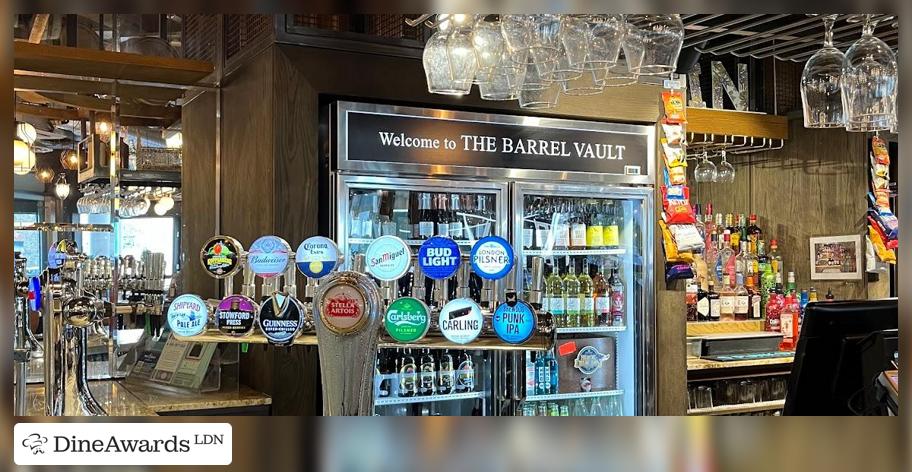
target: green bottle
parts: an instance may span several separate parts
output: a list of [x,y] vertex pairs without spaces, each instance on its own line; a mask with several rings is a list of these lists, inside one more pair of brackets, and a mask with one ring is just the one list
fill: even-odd
[[575,264],[570,260],[568,255],[567,263],[568,271],[563,280],[564,283],[566,322],[565,326],[572,327],[580,327],[581,302],[581,296],[580,283],[575,274]]
[[583,262],[581,274],[577,278],[579,282],[579,288],[581,301],[580,312],[580,326],[585,327],[595,327],[597,319],[595,312],[594,287],[592,278],[589,276],[588,263]]
[[556,261],[552,261],[552,271],[546,280],[546,292],[548,299],[548,304],[550,312],[554,319],[555,327],[561,327],[566,326],[566,317],[564,291],[564,282],[558,273],[558,266]]

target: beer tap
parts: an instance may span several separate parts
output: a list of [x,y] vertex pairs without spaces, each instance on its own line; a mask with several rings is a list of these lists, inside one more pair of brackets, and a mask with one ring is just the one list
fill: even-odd
[[252,299],[256,299],[255,276],[254,272],[249,268],[248,261],[248,253],[244,252],[241,256],[243,269],[242,270],[243,275],[242,294]]
[[470,268],[467,257],[463,256],[462,260],[456,275],[456,298],[470,298],[469,280],[470,278]]
[[422,301],[425,301],[427,293],[426,294],[425,278],[423,271],[419,265],[413,264],[411,295],[412,297]]
[[542,306],[544,276],[544,263],[543,258],[537,256],[532,257],[531,266],[531,278],[532,280],[529,292],[529,300],[527,300],[536,310],[540,310]]

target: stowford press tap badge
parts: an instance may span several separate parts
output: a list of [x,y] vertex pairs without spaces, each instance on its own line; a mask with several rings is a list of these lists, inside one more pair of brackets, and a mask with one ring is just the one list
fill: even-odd
[[255,322],[257,307],[254,301],[248,297],[241,295],[231,295],[221,300],[217,307],[215,314],[216,325],[221,333],[231,336],[246,336],[252,332]]
[[241,257],[244,248],[236,239],[226,236],[219,235],[209,239],[203,246],[200,259],[204,269],[212,276],[216,278],[226,278],[234,275],[240,269]]
[[255,274],[263,278],[271,278],[282,274],[288,266],[290,257],[291,249],[289,244],[284,240],[276,236],[263,236],[254,241],[250,248],[247,258],[247,265]]
[[167,321],[170,328],[176,335],[184,337],[189,337],[197,335],[203,332],[207,326],[209,310],[206,304],[199,296],[191,294],[184,294],[177,297],[172,301],[167,314]]
[[419,249],[418,256],[418,263],[425,275],[433,279],[438,280],[446,279],[455,274],[459,267],[461,260],[461,253],[457,243],[448,237],[434,236],[425,241]]
[[328,275],[336,269],[339,264],[340,258],[338,248],[334,242],[328,238],[320,236],[314,236],[304,240],[297,249],[295,262],[297,267],[302,274],[310,278],[319,279]]
[[387,235],[375,239],[368,247],[365,253],[365,262],[367,271],[375,278],[382,281],[393,281],[397,280],[407,273],[410,267],[411,251],[406,242],[397,237]]

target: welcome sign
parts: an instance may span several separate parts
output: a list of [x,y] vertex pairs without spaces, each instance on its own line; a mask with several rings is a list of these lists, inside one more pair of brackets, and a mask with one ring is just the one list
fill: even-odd
[[646,126],[550,118],[527,117],[344,102],[337,104],[341,139],[340,168],[348,161],[361,161],[444,166],[540,170],[623,175],[645,177],[651,174],[651,157],[654,152],[654,128]]

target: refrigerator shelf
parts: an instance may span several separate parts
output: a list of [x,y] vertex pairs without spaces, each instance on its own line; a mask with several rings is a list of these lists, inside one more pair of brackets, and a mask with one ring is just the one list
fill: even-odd
[[785,400],[772,400],[749,403],[717,406],[704,408],[692,408],[687,410],[687,415],[692,416],[717,415],[729,415],[778,410],[784,408]]
[[627,326],[597,326],[595,327],[559,327],[555,328],[556,334],[593,334],[611,332],[622,332],[626,330]]
[[605,391],[583,392],[576,392],[540,395],[530,395],[525,398],[526,401],[549,401],[570,399],[612,396],[623,395],[623,390],[607,390]]
[[[362,244],[366,245],[372,243],[375,238],[348,238],[348,243],[352,245],[358,245]],[[420,246],[427,240],[419,239],[402,239],[405,243],[411,246]],[[460,246],[466,246],[471,247],[478,241],[462,240],[453,240]]]
[[483,398],[487,393],[483,391],[474,391],[476,392],[459,393],[455,394],[423,396],[403,397],[379,398],[374,400],[374,406],[380,406],[406,404],[439,402]]
[[612,248],[610,249],[579,249],[557,250],[545,251],[547,250],[523,250],[523,255],[528,256],[541,256],[545,257],[558,256],[596,255],[621,255],[626,253],[626,248]]

